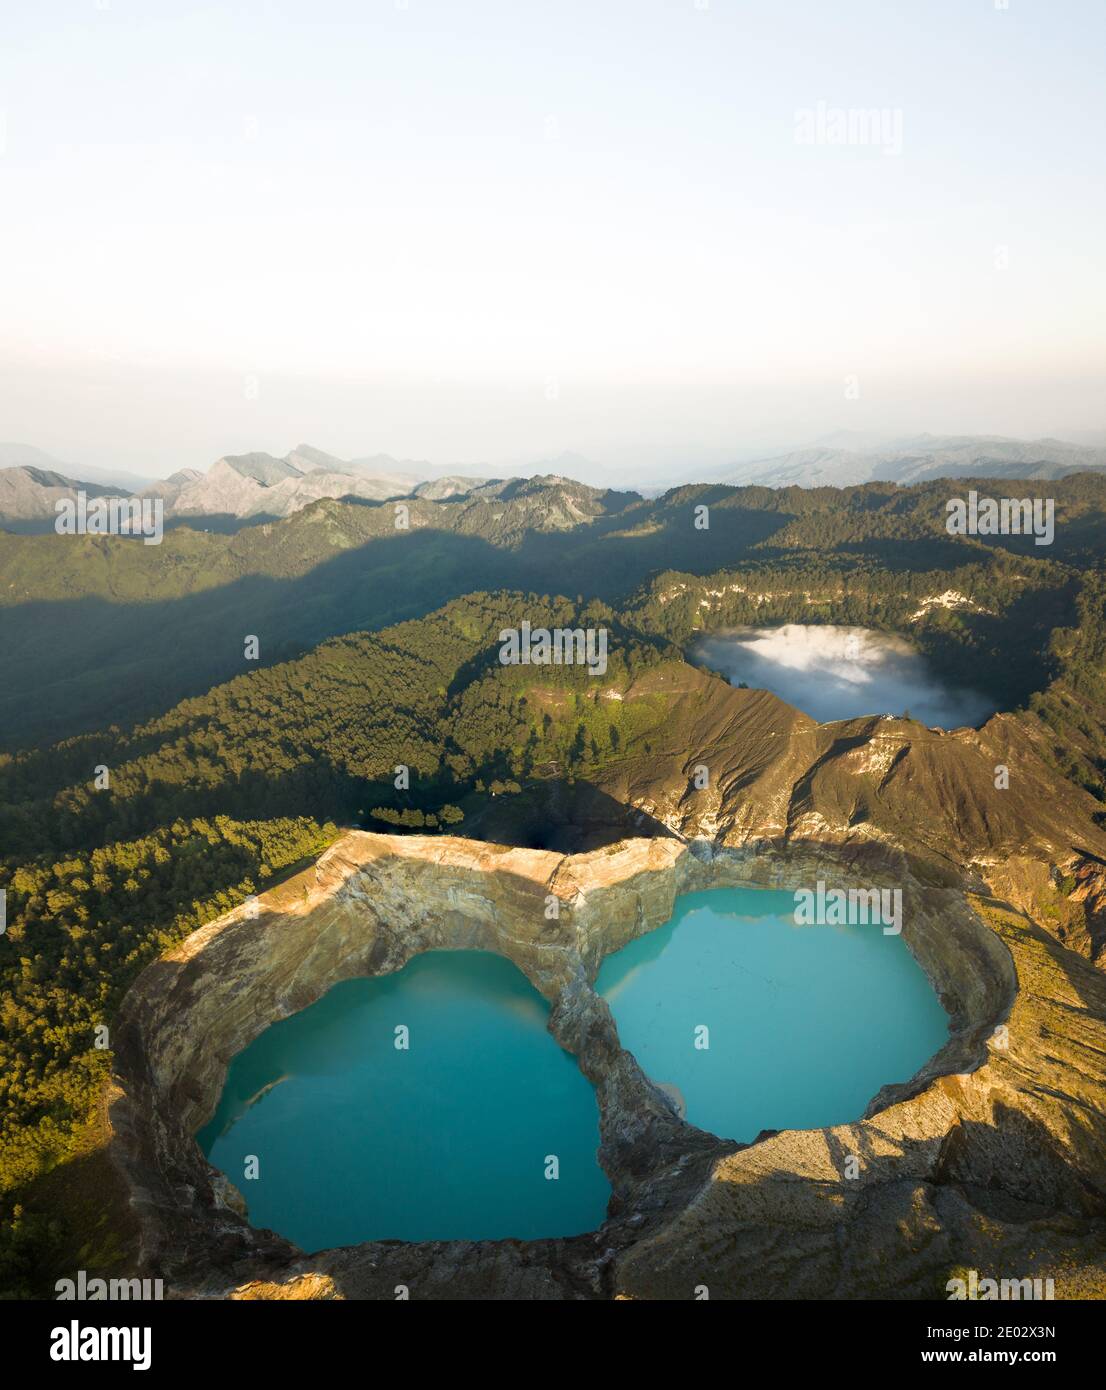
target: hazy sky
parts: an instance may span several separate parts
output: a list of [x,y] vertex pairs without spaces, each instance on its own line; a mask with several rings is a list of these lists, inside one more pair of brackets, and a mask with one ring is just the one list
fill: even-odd
[[[573,449],[610,465],[727,459],[845,428],[1055,434],[1106,427],[1106,178],[1104,174],[1106,3],[1086,0],[792,0],[310,0],[204,5],[172,0],[42,0],[0,9],[0,438],[32,443],[63,458],[160,472],[253,447],[282,453],[303,439],[333,452],[505,465]],[[850,111],[879,113],[877,125],[854,124],[851,143],[831,142]]]

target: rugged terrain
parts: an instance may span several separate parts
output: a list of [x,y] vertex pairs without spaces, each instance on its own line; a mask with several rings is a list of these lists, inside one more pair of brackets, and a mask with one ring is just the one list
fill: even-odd
[[[155,997],[135,1012],[152,977],[174,989],[211,976],[191,934],[316,857],[348,829],[462,830],[467,840],[374,838],[370,866],[353,839],[305,880],[314,926],[336,912],[342,952],[271,992],[275,1012],[303,1004],[333,970],[390,968],[428,944],[487,944],[518,958],[554,1002],[553,1025],[606,1097],[604,1159],[617,1196],[606,1228],[581,1242],[479,1248],[488,1291],[509,1294],[523,1265],[542,1288],[586,1296],[663,1291],[700,1218],[717,1224],[708,1176],[733,1155],[736,1189],[766,1152],[787,1159],[763,1195],[786,1196],[794,1174],[821,1172],[811,1136],[768,1136],[747,1151],[692,1132],[638,1079],[586,987],[607,939],[582,926],[632,909],[636,930],[663,921],[672,891],[716,881],[808,881],[818,865],[908,889],[918,909],[909,937],[958,1021],[950,1074],[980,1076],[978,1042],[1011,982],[1000,940],[1013,952],[1028,1040],[984,1074],[1005,1108],[1041,1121],[1044,1170],[1017,1149],[1010,1171],[1033,1172],[1047,1197],[1033,1211],[1015,1181],[985,1167],[1009,1128],[972,1081],[955,1114],[972,1117],[970,1156],[954,1147],[930,1164],[933,1134],[960,1132],[933,1086],[908,1102],[927,1110],[904,1189],[882,1167],[868,1213],[908,1196],[919,1222],[901,1250],[902,1292],[924,1297],[942,1260],[984,1258],[968,1236],[1005,1222],[1004,1249],[1031,1265],[1028,1241],[1092,1279],[1097,1213],[1098,999],[1106,938],[1106,483],[1087,475],[1052,484],[1060,524],[1047,559],[1025,537],[949,538],[942,523],[950,483],[832,489],[680,488],[653,502],[551,478],[426,489],[409,500],[410,531],[396,532],[392,507],[322,498],[284,520],[225,535],[179,526],[156,548],[115,538],[0,535],[0,614],[14,662],[1,700],[0,833],[9,918],[0,942],[0,1285],[32,1297],[78,1266],[116,1271],[156,1254],[178,1292],[221,1292],[294,1267],[299,1256],[222,1211],[221,1255],[211,1249],[210,1178],[181,1119],[207,1106],[216,1071],[192,1077],[175,1024],[129,1053],[116,1027],[124,994],[152,961],[123,1016],[137,1029],[167,1027]],[[980,728],[941,732],[904,717],[817,723],[764,691],[736,689],[683,659],[706,633],[745,623],[852,623],[908,637],[942,680],[983,689],[1003,712]],[[528,876],[584,877],[627,841],[677,856],[623,889],[612,882],[568,906],[564,936],[540,944],[546,971],[531,959],[512,886],[502,934],[483,919],[500,896],[496,855]],[[600,680],[577,668],[502,666],[498,633],[522,622],[610,629],[610,664]],[[417,888],[434,915],[445,852],[471,860],[447,921],[371,914],[374,889],[421,862]],[[107,1022],[126,1098],[113,1112],[121,1137],[132,1114],[137,1166],[106,1163],[107,1113],[88,1123],[113,1057],[94,1041]],[[794,1250],[845,1249],[830,1187],[814,1227],[794,1227]],[[326,1258],[352,1273],[347,1289],[368,1291],[364,1251]],[[173,1169],[196,1200],[166,1200],[153,1175]],[[263,1027],[265,994],[226,1014]],[[134,1070],[147,1046],[165,1058],[160,1078]],[[225,940],[265,942],[267,916]],[[975,1214],[947,1222],[929,1207],[954,1202]],[[944,1234],[910,1275],[934,1219]],[[265,952],[237,980],[247,1002]],[[260,661],[244,660],[243,636],[259,635]],[[473,575],[516,591],[472,592]],[[449,1279],[455,1255],[424,1258]],[[227,1036],[214,1065],[219,1074],[239,1035]],[[154,1195],[136,1203],[120,1172]],[[748,1257],[768,1269],[767,1244]],[[811,1289],[833,1290],[825,1268]]]
[[[712,1297],[937,1298],[960,1267],[996,1277],[1053,1277],[1059,1298],[1106,1295],[1106,977],[1089,961],[1096,948],[1075,905],[1102,888],[1106,841],[1073,804],[1061,811],[1029,783],[1007,817],[995,797],[974,797],[1007,742],[1001,719],[978,733],[920,737],[916,727],[885,720],[819,727],[762,692],[729,692],[731,723],[706,746],[660,751],[646,782],[617,787],[656,833],[575,855],[436,837],[347,834],[313,867],[262,896],[257,918],[239,909],[206,927],[144,973],[128,996],[119,1021],[109,1110],[114,1160],[125,1174],[142,1234],[131,1257],[182,1297],[391,1297],[400,1283],[415,1297],[690,1298],[705,1285]],[[552,1004],[550,1028],[595,1084],[602,1117],[602,1160],[615,1192],[608,1221],[597,1234],[562,1241],[366,1245],[308,1256],[245,1222],[240,1195],[208,1168],[190,1136],[213,1112],[229,1059],[269,1023],[307,1005],[339,978],[397,970],[415,951],[443,946],[494,949],[513,959]],[[902,887],[906,904],[904,935],[951,1015],[950,1043],[907,1085],[886,1088],[852,1126],[765,1135],[749,1147],[727,1143],[687,1126],[620,1047],[608,1009],[589,987],[603,955],[669,918],[676,893],[725,883],[809,887],[816,879]],[[686,764],[701,760],[717,769],[715,793],[687,793]],[[910,811],[923,789],[949,809],[923,826]],[[542,908],[550,891],[563,903],[559,921],[548,922]],[[1037,776],[1032,753],[1021,755],[1019,776]],[[847,1177],[849,1155],[859,1159],[859,1177]]]
[[[1047,485],[1056,502],[1056,540],[1045,554],[1027,537],[949,537],[944,503],[966,484],[934,481],[907,490],[889,482],[848,489],[687,487],[653,500],[597,490],[558,476],[485,485],[441,502],[421,494],[406,502],[408,528],[397,529],[393,504],[323,497],[286,518],[226,534],[185,524],[168,529],[161,545],[147,546],[117,537],[8,534],[0,529],[0,622],[5,642],[21,651],[0,694],[0,748],[14,749],[149,717],[244,671],[297,656],[326,638],[423,616],[475,587],[627,603],[674,638],[686,637],[692,615],[683,601],[663,597],[677,582],[704,579],[725,596],[698,611],[702,627],[740,620],[732,584],[763,598],[754,620],[865,622],[919,639],[926,651],[991,680],[1000,707],[1012,709],[1046,681],[1049,629],[1070,625],[1078,575],[1102,562],[1106,523],[1106,478],[1086,474]],[[951,589],[971,602],[954,610],[917,608]],[[242,639],[259,637],[258,662],[245,664]],[[984,492],[1007,492],[1011,485],[974,480]],[[698,527],[705,506],[710,525]]]

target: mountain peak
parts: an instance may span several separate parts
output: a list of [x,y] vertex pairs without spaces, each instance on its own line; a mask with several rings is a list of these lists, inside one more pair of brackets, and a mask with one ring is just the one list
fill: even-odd
[[304,470],[285,460],[276,458],[264,452],[254,452],[235,456],[224,456],[213,465],[211,471],[228,469],[242,477],[251,479],[265,487],[273,486],[286,478],[303,476]]
[[283,461],[301,473],[306,473],[316,469],[341,473],[349,472],[349,466],[345,460],[305,443],[300,443],[286,455]]

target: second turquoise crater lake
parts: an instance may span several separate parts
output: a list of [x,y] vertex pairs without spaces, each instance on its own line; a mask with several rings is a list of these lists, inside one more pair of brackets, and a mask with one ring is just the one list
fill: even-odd
[[928,980],[900,936],[884,935],[879,926],[795,926],[793,894],[765,889],[714,889],[677,897],[673,919],[605,959],[595,985],[611,1007],[623,1046],[632,1052],[651,1081],[675,1087],[685,1101],[687,1121],[722,1137],[748,1142],[762,1129],[815,1128],[856,1120],[883,1084],[905,1081],[948,1041],[948,1019]]

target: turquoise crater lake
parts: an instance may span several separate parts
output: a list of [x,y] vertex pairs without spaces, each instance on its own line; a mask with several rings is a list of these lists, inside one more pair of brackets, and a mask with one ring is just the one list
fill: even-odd
[[[591,1085],[546,1029],[548,1005],[510,961],[485,951],[439,951],[418,956],[393,975],[340,982],[311,1007],[270,1027],[232,1061],[217,1113],[196,1138],[205,1155],[244,1193],[252,1225],[274,1230],[308,1251],[390,1237],[404,1240],[534,1238],[579,1234],[603,1222],[611,1188],[598,1162],[598,1105]],[[550,1155],[560,1164],[556,1180],[545,1177]],[[244,1177],[250,1155],[257,1157],[258,1177]],[[397,1028],[408,1030],[409,1047],[397,1049]]]
[[595,985],[611,1007],[621,1040],[653,1082],[676,1087],[685,1104],[687,1121],[724,1138],[748,1142],[762,1129],[815,1128],[856,1120],[883,1084],[907,1081],[948,1039],[948,1019],[928,980],[899,935],[884,935],[880,926],[795,926],[793,894],[765,889],[713,889],[677,897],[673,919],[605,959]]

